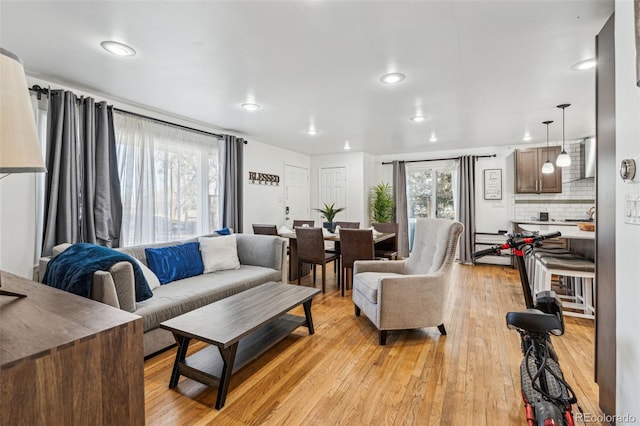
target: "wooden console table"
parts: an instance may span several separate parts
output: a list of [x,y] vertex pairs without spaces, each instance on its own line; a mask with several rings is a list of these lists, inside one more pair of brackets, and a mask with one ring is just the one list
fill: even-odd
[[144,425],[144,388],[143,325],[141,317],[127,312],[1,271],[3,290],[24,294],[24,298],[0,295],[0,425],[41,424]]

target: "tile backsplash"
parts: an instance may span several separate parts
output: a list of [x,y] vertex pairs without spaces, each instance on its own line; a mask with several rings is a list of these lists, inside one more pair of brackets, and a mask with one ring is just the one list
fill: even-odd
[[581,166],[580,149],[580,142],[565,144],[566,151],[571,157],[571,166],[563,169],[562,174],[562,193],[556,194],[514,194],[513,218],[517,220],[530,220],[539,216],[539,212],[549,212],[549,220],[576,219],[588,219],[587,209],[595,205],[595,178],[580,179]]

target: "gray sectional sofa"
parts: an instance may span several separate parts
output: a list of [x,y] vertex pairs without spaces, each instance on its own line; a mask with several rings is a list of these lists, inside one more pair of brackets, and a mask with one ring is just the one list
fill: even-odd
[[[175,343],[172,334],[158,327],[161,322],[224,298],[270,281],[279,281],[286,282],[286,259],[285,242],[281,237],[247,234],[235,234],[240,268],[213,272],[174,281],[153,289],[153,297],[136,304],[135,297],[133,268],[130,262],[118,262],[107,271],[99,271],[93,274],[91,298],[118,308],[140,315],[144,323],[144,355],[148,356]],[[136,246],[116,249],[135,258],[148,267],[144,248],[157,248],[197,241],[197,239],[186,240]],[[40,264],[40,278],[44,275],[49,258],[42,258]],[[54,250],[54,256],[60,253],[66,247],[62,246]]]

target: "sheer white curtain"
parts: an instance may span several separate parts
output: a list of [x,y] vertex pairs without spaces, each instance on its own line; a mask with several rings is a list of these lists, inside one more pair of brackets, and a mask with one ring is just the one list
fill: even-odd
[[114,117],[119,175],[121,184],[123,211],[121,245],[125,246],[182,239],[210,232],[218,227],[218,138],[116,111]]
[[[42,247],[44,223],[44,206],[46,173],[39,173],[35,175],[35,230],[34,265],[38,265],[39,259],[42,253]],[[43,158],[46,158],[46,142],[47,122],[48,100],[48,96],[41,96],[31,93],[31,102],[41,147]]]

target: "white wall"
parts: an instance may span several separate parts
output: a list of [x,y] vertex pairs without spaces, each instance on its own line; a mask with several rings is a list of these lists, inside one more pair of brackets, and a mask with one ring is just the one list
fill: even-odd
[[[640,322],[640,312],[637,307],[640,300],[640,263],[637,256],[640,251],[640,225],[624,224],[624,194],[640,194],[640,183],[626,184],[617,177],[616,192],[616,361],[617,365],[616,384],[616,414],[621,415],[629,414],[635,416],[636,421],[640,421],[640,406],[638,402],[638,391],[640,387],[640,335],[637,329]],[[617,0],[615,4],[616,125],[616,156],[618,163],[623,159],[640,155],[640,89],[635,84],[635,60],[633,10],[633,2],[629,0]]]
[[[475,195],[476,205],[476,232],[496,233],[500,230],[512,231],[510,221],[513,217],[514,201],[514,163],[513,154],[511,149],[495,149],[496,157],[492,158],[480,158],[476,164],[476,191]],[[502,169],[502,200],[485,200],[483,182],[485,169]]]
[[[255,223],[284,225],[284,208],[284,177],[285,165],[290,165],[310,169],[310,156],[293,152],[259,142],[251,140],[244,148],[244,174],[243,178],[244,190],[244,202],[243,225],[245,234],[253,232],[251,226]],[[274,174],[280,176],[280,186],[257,185],[248,183],[248,171]]]
[[11,174],[0,181],[0,269],[28,278],[33,278],[33,274],[35,262],[35,247],[36,200],[35,189],[36,181],[35,174],[26,173],[24,174]]

